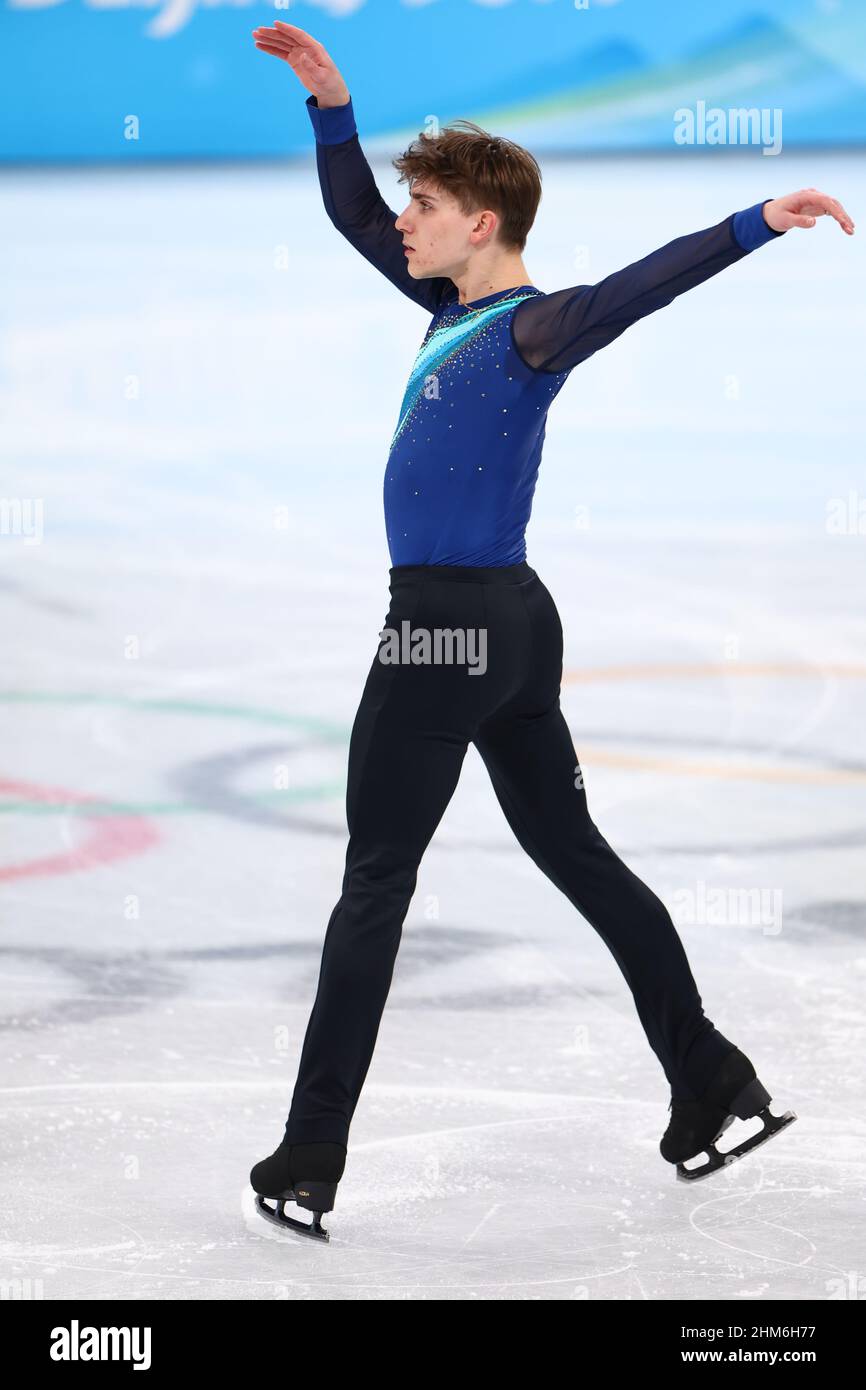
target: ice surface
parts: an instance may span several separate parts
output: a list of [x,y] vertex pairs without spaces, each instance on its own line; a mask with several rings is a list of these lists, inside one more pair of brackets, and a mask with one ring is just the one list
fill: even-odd
[[[0,535],[0,599],[4,610],[0,1153],[0,1280],[30,1280],[46,1299],[807,1299],[846,1296],[862,1277],[866,951],[864,687],[863,391],[864,231],[849,240],[830,222],[770,245],[638,326],[574,374],[552,409],[527,557],[556,597],[567,638],[563,697],[596,821],[620,853],[674,910],[710,1018],[752,1056],[779,1109],[796,1109],[798,1124],[733,1169],[689,1190],[657,1153],[670,1094],[612,957],[512,840],[475,751],[420,871],[375,1057],[358,1109],[327,1248],[283,1236],[254,1215],[246,1174],[280,1139],[345,850],[344,783],[348,733],[389,599],[381,495],[385,455],[425,316],[342,243],[325,217],[308,167],[6,175],[0,205],[6,236],[0,403],[5,422],[4,498],[41,504],[41,525]],[[774,160],[743,158],[552,163],[526,262],[540,289],[592,281],[676,236],[786,190],[816,183],[861,213],[863,179],[857,156],[786,154]],[[406,194],[377,166],[395,210]]]

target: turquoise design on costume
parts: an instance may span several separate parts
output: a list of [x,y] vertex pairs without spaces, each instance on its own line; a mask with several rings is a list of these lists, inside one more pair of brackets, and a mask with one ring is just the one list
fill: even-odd
[[494,320],[512,308],[520,301],[534,296],[521,293],[483,309],[444,323],[435,328],[422,344],[416,357],[402,400],[399,419],[390,446],[392,450],[422,392],[424,383],[428,378],[462,347],[480,333]]

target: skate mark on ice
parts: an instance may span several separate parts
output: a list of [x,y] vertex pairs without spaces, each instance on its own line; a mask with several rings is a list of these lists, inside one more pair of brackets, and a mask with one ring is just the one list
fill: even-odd
[[[756,1163],[760,1174],[757,1186],[742,1192],[724,1193],[697,1204],[689,1213],[689,1222],[697,1235],[710,1242],[736,1254],[751,1259],[768,1261],[791,1269],[797,1269],[808,1266],[817,1270],[836,1272],[835,1267],[816,1264],[817,1247],[805,1233],[785,1227],[778,1222],[756,1214],[746,1213],[740,1218],[740,1210],[749,1205],[764,1192],[765,1172],[762,1164]],[[730,1203],[736,1203],[731,1219],[741,1219],[755,1226],[779,1230],[808,1245],[809,1251],[803,1258],[796,1260],[739,1245],[731,1239],[724,1239],[697,1223],[700,1212],[716,1210]],[[807,1198],[823,1194],[823,1190],[816,1191],[814,1187],[802,1188],[775,1187],[766,1189],[765,1195],[770,1198],[794,1194]]]
[[493,1204],[477,1224],[473,1230],[468,1234],[462,1243],[461,1249],[464,1249],[474,1238],[477,1233],[502,1206],[502,1203],[498,1202]]
[[[577,1104],[583,1108],[575,1115],[567,1117],[578,1119],[586,1115],[586,1107],[593,1104],[603,1107],[649,1107],[657,1111],[658,1102],[637,1097],[581,1094],[575,1091],[565,1092],[537,1091],[470,1087],[445,1087],[419,1083],[385,1083],[371,1080],[364,1087],[364,1095],[403,1098],[422,1096],[470,1101],[474,1104],[504,1102],[522,1105],[543,1105],[562,1102]],[[174,1080],[155,1078],[140,1080],[93,1081],[61,1081],[15,1086],[0,1086],[0,1097],[39,1096],[71,1092],[155,1091],[252,1091],[283,1094],[286,1086],[285,1078],[264,1079]],[[556,1123],[563,1118],[559,1112],[536,1120],[520,1119],[451,1127],[355,1143],[353,1153],[412,1142],[420,1138],[526,1123]]]

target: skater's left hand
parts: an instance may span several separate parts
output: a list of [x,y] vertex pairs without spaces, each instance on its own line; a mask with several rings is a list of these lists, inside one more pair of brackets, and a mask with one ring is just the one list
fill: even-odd
[[838,200],[814,188],[808,188],[765,203],[762,214],[769,227],[778,233],[795,227],[808,228],[814,226],[817,218],[826,214],[834,217],[848,235],[854,234],[854,224],[847,212]]

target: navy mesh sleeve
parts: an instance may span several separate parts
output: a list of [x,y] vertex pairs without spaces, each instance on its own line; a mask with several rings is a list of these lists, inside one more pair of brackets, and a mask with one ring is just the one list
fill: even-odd
[[672,302],[675,298],[746,256],[752,249],[777,236],[760,215],[762,203],[741,213],[733,214],[715,226],[676,239],[594,285],[581,285],[525,300],[515,310],[512,321],[513,342],[523,360],[532,369],[554,373],[570,370],[621,335],[632,324]]
[[377,188],[373,174],[360,145],[351,102],[338,107],[319,109],[316,97],[312,94],[305,103],[315,132],[317,168],[325,208],[332,223],[353,246],[394,285],[415,302],[432,313],[439,307],[444,291],[454,283],[448,278],[414,279],[409,272],[403,247],[403,238],[394,225],[398,215],[390,209]]

